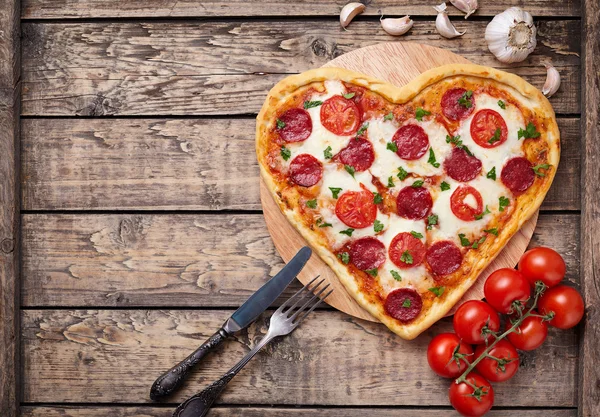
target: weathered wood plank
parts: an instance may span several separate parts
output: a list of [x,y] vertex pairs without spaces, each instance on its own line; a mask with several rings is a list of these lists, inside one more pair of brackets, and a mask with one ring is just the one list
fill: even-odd
[[598,220],[600,213],[600,168],[599,163],[600,151],[599,136],[600,122],[600,60],[600,30],[598,26],[600,19],[600,3],[596,0],[585,0],[584,5],[583,58],[583,88],[584,86],[582,129],[583,138],[582,149],[582,207],[581,242],[581,270],[583,294],[586,305],[586,316],[580,340],[580,355],[582,359],[579,369],[579,415],[585,417],[600,416],[600,353],[598,349],[600,338],[600,224]]
[[[448,405],[447,388],[450,382],[437,376],[428,369],[425,358],[426,346],[433,334],[451,329],[451,320],[444,320],[415,340],[408,342],[394,335],[382,325],[361,321],[335,311],[318,311],[311,314],[294,333],[267,347],[233,380],[220,398],[222,404],[260,404],[267,399],[272,404],[337,405],[355,406],[384,405]],[[24,386],[24,402],[58,402],[147,403],[149,387],[156,377],[183,357],[222,324],[231,311],[96,310],[25,310],[22,317]],[[521,406],[572,407],[576,402],[577,332],[552,329],[546,342],[539,350],[522,354],[519,372],[515,378],[496,387],[496,406]],[[264,317],[224,345],[221,350],[207,358],[204,365],[170,401],[178,402],[217,378],[248,351],[266,329],[268,317]]]
[[[23,0],[22,18],[64,18],[69,19],[80,18],[119,17],[163,17],[252,16],[322,16],[326,15],[337,16],[347,0],[309,0],[297,1],[275,0],[260,1],[230,0],[212,0],[199,2],[192,0],[131,0],[124,2],[113,0]],[[435,14],[430,1],[424,0],[374,0],[366,2],[370,5],[365,11],[364,15],[379,15],[379,9],[387,15],[400,15],[409,14],[414,16]],[[581,12],[581,2],[577,0],[529,0],[526,4],[527,10],[535,16],[579,16]],[[514,5],[515,1],[507,0],[489,2],[481,2],[476,16],[492,16]],[[454,15],[463,15],[456,9],[449,6],[449,14]]]
[[[362,417],[366,415],[373,417],[387,417],[400,414],[404,417],[437,417],[441,415],[446,415],[452,412],[447,408],[440,409],[380,408],[373,409],[359,408],[275,408],[235,407],[217,406],[211,410],[210,417],[300,417],[304,416],[319,417]],[[61,406],[52,407],[24,406],[22,410],[22,417],[103,417],[107,416],[116,417],[171,417],[173,408],[143,407],[83,407]],[[576,410],[562,409],[545,409],[531,410],[519,410],[518,415],[524,417],[574,417],[578,414]],[[506,416],[509,410],[492,410],[486,417],[501,417]]]
[[[139,210],[176,209],[197,210],[260,209],[258,167],[254,153],[254,119],[96,119],[92,120],[58,119],[27,119],[22,121],[22,169],[23,209],[29,210],[82,209],[132,209]],[[558,119],[562,137],[562,159],[555,182],[541,208],[548,210],[578,210],[580,206],[580,119]]]
[[19,414],[20,387],[19,295],[20,291],[19,267],[20,251],[19,227],[20,215],[19,140],[20,88],[19,84],[20,70],[20,0],[0,0],[0,409],[5,417],[15,417]]
[[[384,33],[377,22],[356,22],[351,31],[343,31],[336,21],[263,21],[241,22],[236,20],[228,22],[181,22],[52,24],[24,23],[23,84],[23,115],[221,115],[257,113],[268,91],[285,74],[301,72],[322,65],[336,56],[361,47],[395,39]],[[488,53],[483,36],[487,22],[469,22],[467,35],[450,41],[437,35],[431,21],[416,23],[406,41],[425,43],[452,50],[477,63],[503,68],[520,75],[538,87],[543,85],[547,73],[542,63],[551,59],[561,72],[563,83],[561,90],[551,100],[557,113],[578,113],[580,109],[580,61],[579,56],[580,22],[575,20],[538,21],[538,49],[521,64],[506,66],[497,61]]]
[[[28,214],[23,216],[23,279],[22,301],[24,306],[176,306],[199,307],[236,307],[282,267],[282,262],[274,248],[261,215],[191,215],[38,215]],[[567,278],[577,285],[579,268],[579,215],[541,215],[530,246],[546,245],[554,248],[565,257],[568,267]]]

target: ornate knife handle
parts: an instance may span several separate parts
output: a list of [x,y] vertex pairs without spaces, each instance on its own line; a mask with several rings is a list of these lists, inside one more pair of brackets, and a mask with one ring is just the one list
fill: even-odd
[[178,364],[162,375],[154,382],[150,391],[150,395],[151,399],[156,400],[160,398],[171,394],[179,387],[191,371],[201,360],[205,356],[216,347],[222,343],[229,335],[222,327],[204,343],[199,348]]

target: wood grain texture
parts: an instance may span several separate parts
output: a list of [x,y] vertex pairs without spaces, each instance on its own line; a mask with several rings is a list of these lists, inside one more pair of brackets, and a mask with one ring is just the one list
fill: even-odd
[[20,393],[20,374],[19,301],[20,285],[19,273],[20,241],[19,237],[20,203],[19,157],[20,71],[20,0],[0,0],[0,409],[3,417],[16,417],[19,411]]
[[584,0],[583,61],[584,70],[583,81],[584,92],[583,99],[582,132],[583,136],[582,157],[582,213],[581,236],[581,269],[583,296],[586,304],[586,315],[580,340],[580,351],[581,361],[579,369],[579,415],[585,417],[600,416],[600,352],[598,348],[600,337],[600,227],[599,219],[600,213],[600,168],[599,164],[600,150],[600,113],[600,62],[598,58],[600,54],[600,3],[596,0]]
[[[66,19],[108,17],[176,17],[272,16],[337,16],[348,0],[307,0],[297,1],[275,0],[260,1],[230,0],[211,0],[199,2],[192,0],[131,0],[124,2],[113,0],[23,0],[22,18],[62,18]],[[430,1],[424,0],[371,0],[362,2],[369,4],[363,15],[378,16],[381,9],[386,15],[402,15],[409,14],[414,16],[425,15],[430,16],[435,14]],[[581,2],[577,0],[527,0],[527,10],[535,16],[579,16],[581,12]],[[480,7],[475,16],[492,16],[516,4],[510,0],[501,0],[490,2],[480,2]],[[460,16],[464,15],[453,7],[448,7],[449,14]]]
[[[100,215],[48,215],[24,214],[23,228],[22,304],[29,307],[56,306],[128,306],[237,307],[284,265],[274,247],[261,214],[232,215],[228,214],[130,215],[122,214]],[[579,273],[579,215],[548,215],[540,215],[537,230],[531,243],[531,247],[543,245],[553,247],[566,258],[567,265],[567,279],[577,286]],[[289,296],[296,286],[291,286],[285,294]]]
[[[22,205],[24,210],[128,210],[228,210],[232,209],[261,210],[259,195],[259,172],[254,151],[254,119],[220,119],[28,119],[22,120]],[[541,207],[546,210],[578,210],[580,206],[580,120],[575,118],[558,119],[561,136],[561,162],[553,185]]]
[[[262,104],[268,90],[286,74],[301,72],[321,65],[342,54],[365,46],[397,39],[384,33],[377,21],[358,21],[347,31],[342,30],[337,21],[293,20],[281,21],[178,22],[114,23],[103,22],[62,24],[27,23],[23,25],[23,115],[224,115],[256,113]],[[468,21],[468,32],[463,37],[450,40],[442,38],[436,33],[432,21],[418,21],[403,41],[425,43],[455,52],[476,63],[507,69],[522,76],[540,88],[547,77],[543,62],[551,60],[562,73],[562,88],[551,100],[557,113],[578,113],[580,109],[580,67],[579,50],[580,22],[576,20],[538,21],[538,48],[526,61],[515,65],[502,65],[488,53],[484,38],[486,21]],[[460,21],[459,27],[467,27],[467,23]]]
[[[450,321],[444,320],[413,341],[407,342],[394,335],[382,325],[355,319],[335,311],[318,311],[311,314],[295,332],[266,347],[231,382],[219,400],[226,404],[261,404],[267,398],[270,404],[337,405],[352,406],[393,405],[448,406],[447,381],[426,370],[425,359],[426,346],[433,334],[452,329]],[[53,402],[148,403],[148,389],[155,377],[190,352],[230,315],[232,311],[138,310],[26,310],[22,313],[24,402]],[[572,407],[576,402],[577,332],[551,329],[544,345],[536,351],[523,353],[517,377],[497,387],[496,406],[518,406]],[[253,346],[265,331],[268,317],[261,317],[257,322],[225,344],[222,349],[208,357],[202,366],[170,401],[175,404],[217,378]]]
[[[210,411],[210,417],[302,417],[306,416],[317,417],[363,417],[367,415],[371,417],[388,417],[392,416],[413,417],[437,417],[444,415],[452,414],[449,408],[438,409],[382,408],[373,409],[359,408],[309,408],[237,407],[217,406]],[[144,407],[86,407],[58,406],[53,407],[25,406],[22,410],[22,417],[104,417],[108,416],[115,417],[172,417],[172,408]],[[541,409],[537,410],[519,410],[518,415],[524,417],[574,417],[578,414],[576,410],[562,409]],[[509,411],[492,409],[486,417],[505,417]]]

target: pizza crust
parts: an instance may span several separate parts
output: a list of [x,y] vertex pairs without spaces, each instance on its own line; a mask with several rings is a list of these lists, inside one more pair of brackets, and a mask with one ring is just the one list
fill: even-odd
[[[413,339],[445,315],[474,283],[481,272],[489,265],[510,239],[539,208],[553,180],[560,157],[560,136],[552,106],[540,91],[516,75],[487,67],[469,64],[453,64],[436,68],[425,72],[403,87],[398,87],[363,74],[340,68],[320,68],[285,78],[272,88],[257,118],[256,135],[256,151],[262,177],[271,195],[289,221],[336,274],[351,296],[367,311],[404,339]],[[411,100],[424,89],[447,78],[456,76],[477,77],[497,82],[500,88],[508,91],[522,102],[524,107],[534,111],[537,120],[543,119],[546,127],[545,138],[549,147],[547,159],[552,168],[548,170],[541,187],[532,188],[517,198],[516,211],[502,229],[501,235],[482,244],[477,251],[468,251],[463,259],[463,265],[469,265],[470,269],[463,280],[440,298],[434,300],[429,309],[425,309],[414,321],[404,324],[386,314],[382,302],[370,299],[362,293],[355,278],[327,247],[327,243],[306,226],[298,212],[297,202],[283,202],[276,182],[269,173],[266,160],[268,149],[268,132],[278,110],[298,89],[312,83],[335,79],[367,88],[379,94],[390,102],[401,104]]]

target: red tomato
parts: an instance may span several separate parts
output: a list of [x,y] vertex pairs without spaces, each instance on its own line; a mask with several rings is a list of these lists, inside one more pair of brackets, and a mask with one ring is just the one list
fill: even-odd
[[[519,357],[516,349],[508,340],[502,339],[492,348],[488,354],[501,361],[497,361],[489,357],[483,358],[475,367],[478,372],[489,381],[494,382],[503,382],[508,380],[516,374],[519,366]],[[478,345],[475,352],[475,358],[479,358],[488,347],[484,345]]]
[[[483,201],[480,193],[473,187],[466,185],[460,185],[453,193],[450,200],[451,205],[451,209],[454,215],[461,220],[466,221],[474,221],[476,215],[480,215],[483,211]],[[465,203],[465,199],[468,196],[472,196],[476,202],[476,208],[469,204]]]
[[[547,323],[543,321],[540,317],[534,317],[530,316],[525,318],[518,328],[507,336],[508,339],[518,350],[529,351],[536,349],[541,346],[547,337],[548,329]],[[507,331],[512,326],[510,322],[507,325]],[[534,309],[533,314],[539,314]]]
[[499,113],[493,110],[488,109],[484,109],[475,114],[472,120],[470,128],[471,135],[474,141],[480,146],[484,148],[493,148],[499,146],[507,140],[508,131],[505,121]]
[[571,287],[564,285],[560,285],[546,290],[540,298],[538,302],[538,307],[540,314],[545,315],[554,311],[554,318],[548,322],[551,326],[562,329],[568,329],[577,325],[584,315],[584,302],[578,291]]
[[453,382],[449,391],[449,398],[452,406],[462,415],[468,417],[479,417],[484,415],[492,408],[494,401],[494,392],[492,386],[485,378],[478,374],[473,372],[467,376],[467,381],[478,387],[477,392],[469,385],[464,383],[457,384]]
[[545,247],[537,247],[525,252],[521,258],[518,265],[518,269],[533,287],[536,281],[542,281],[546,286],[551,287],[558,285],[564,277],[566,270],[566,266],[562,257],[555,250]]
[[333,96],[325,101],[321,106],[320,115],[322,125],[328,130],[337,135],[344,136],[348,136],[353,134],[358,130],[360,122],[360,114],[358,109],[354,102],[341,96]]
[[471,361],[473,350],[471,346],[461,342],[458,336],[453,333],[443,333],[434,337],[428,345],[427,354],[427,358],[429,365],[434,372],[440,376],[448,378],[455,378],[461,375],[466,369]]
[[[416,238],[409,233],[403,232],[395,236],[389,246],[389,256],[391,261],[397,266],[404,269],[420,265],[425,258],[426,250],[425,246],[421,240]],[[404,259],[412,262],[404,262],[402,259],[406,251],[408,256],[404,256]]]
[[470,300],[460,306],[454,315],[453,322],[453,326],[456,333],[463,341],[469,344],[481,344],[491,337],[488,331],[497,332],[500,327],[500,320],[497,312],[487,303],[479,300]]
[[484,294],[487,302],[500,313],[508,314],[516,312],[515,303],[520,303],[523,307],[531,295],[531,289],[528,282],[518,271],[508,268],[502,268],[494,272],[489,276],[484,285]]
[[338,218],[345,224],[353,228],[364,228],[373,224],[377,214],[377,207],[374,203],[374,197],[372,193],[368,191],[350,191],[343,194],[337,201],[335,211]]

